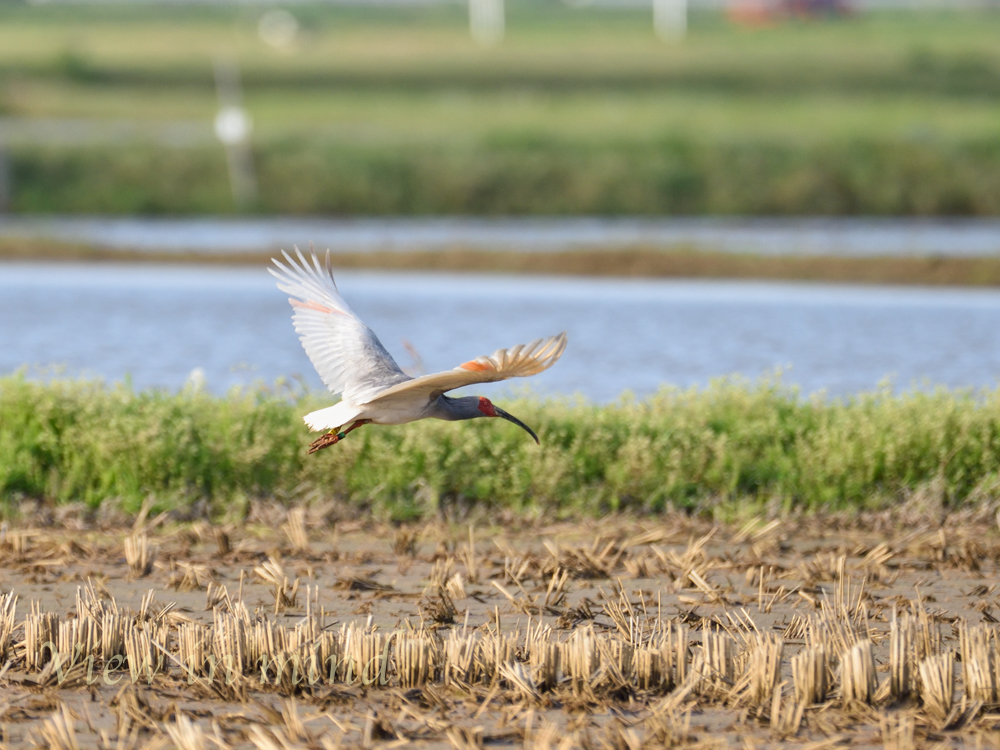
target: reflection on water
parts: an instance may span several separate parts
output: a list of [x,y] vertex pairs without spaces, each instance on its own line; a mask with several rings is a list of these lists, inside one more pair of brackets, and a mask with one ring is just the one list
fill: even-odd
[[[904,388],[922,380],[954,387],[995,385],[1000,369],[1000,291],[662,280],[613,280],[345,272],[337,276],[341,291],[405,368],[413,363],[402,342],[411,342],[428,371],[446,369],[479,354],[567,330],[570,344],[560,363],[529,382],[544,393],[580,393],[599,402],[614,399],[626,390],[647,395],[663,383],[688,386],[733,373],[756,377],[777,367],[791,367],[784,378],[810,392],[823,388],[836,395],[872,389],[888,375]],[[322,388],[291,327],[289,305],[262,269],[164,266],[0,264],[0,373],[24,366],[64,365],[70,374],[92,374],[116,381],[130,374],[135,387],[179,388],[195,368],[203,369],[209,388],[219,393],[236,384],[300,373],[315,388]]]

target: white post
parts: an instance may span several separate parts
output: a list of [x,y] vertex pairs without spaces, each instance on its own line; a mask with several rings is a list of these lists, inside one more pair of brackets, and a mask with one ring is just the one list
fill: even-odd
[[219,110],[214,123],[215,134],[225,147],[232,193],[237,209],[243,210],[252,206],[257,197],[257,187],[253,163],[250,138],[252,125],[249,115],[242,106],[238,65],[234,61],[220,60],[216,61],[215,72]]
[[470,30],[473,40],[481,45],[488,46],[498,44],[503,38],[505,30],[505,21],[504,0],[469,0],[469,10]]
[[664,41],[673,42],[681,40],[685,37],[687,29],[688,0],[653,0],[653,20],[655,33]]
[[5,213],[11,209],[13,198],[12,182],[8,151],[3,141],[0,139],[0,213]]

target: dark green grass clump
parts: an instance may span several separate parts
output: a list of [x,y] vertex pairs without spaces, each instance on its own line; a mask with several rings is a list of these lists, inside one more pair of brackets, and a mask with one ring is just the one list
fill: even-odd
[[[260,195],[255,211],[280,214],[463,215],[703,215],[927,215],[1000,216],[1000,140],[971,143],[912,143],[884,141],[814,144],[748,142],[719,145],[676,139],[638,144],[612,143],[597,146],[528,138],[459,148],[422,145],[365,148],[352,144],[293,140],[261,146],[256,153]],[[22,212],[179,214],[188,213],[231,213],[234,209],[221,149],[158,150],[134,146],[67,150],[16,149],[11,153],[14,209]]]
[[196,391],[135,393],[126,387],[76,381],[37,382],[11,375],[0,379],[0,497],[7,505],[29,497],[56,502],[117,503],[134,510],[150,497],[162,508],[205,504],[218,513],[257,497],[336,499],[387,518],[418,518],[454,506],[561,515],[595,515],[615,509],[654,513],[663,509],[772,504],[805,509],[878,507],[929,488],[951,506],[990,496],[1000,487],[1000,392],[873,393],[846,400],[802,399],[796,391],[771,382],[720,381],[703,390],[665,389],[647,400],[596,406],[580,402],[524,400],[504,406],[533,426],[543,441],[540,448],[512,425],[485,419],[463,424],[428,421],[400,427],[366,427],[316,457],[305,454],[310,437],[300,415],[326,402],[313,395],[264,388],[217,397]]

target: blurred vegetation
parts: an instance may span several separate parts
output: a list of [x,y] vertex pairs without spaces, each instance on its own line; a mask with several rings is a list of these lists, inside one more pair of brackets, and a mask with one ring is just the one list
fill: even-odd
[[284,387],[234,392],[222,398],[189,389],[178,393],[132,391],[127,387],[77,381],[38,382],[10,375],[0,380],[0,500],[12,504],[28,496],[56,502],[117,503],[135,511],[148,496],[162,508],[206,503],[217,513],[231,511],[255,496],[292,500],[336,498],[384,518],[411,519],[460,507],[562,516],[597,515],[613,509],[655,513],[668,507],[697,509],[770,508],[808,509],[877,507],[921,493],[953,506],[995,495],[1000,485],[1000,392],[878,392],[841,400],[806,398],[777,382],[719,381],[702,390],[665,390],[646,400],[596,406],[581,402],[521,400],[503,406],[535,428],[543,442],[540,448],[514,425],[489,419],[456,424],[430,420],[400,427],[366,427],[316,456],[305,455],[311,437],[300,420],[303,412],[327,404],[329,399]]
[[654,38],[649,9],[573,8],[554,0],[508,0],[507,37],[497,48],[479,49],[469,38],[464,5],[408,7],[289,6],[302,28],[294,45],[279,50],[260,41],[257,25],[266,8],[257,6],[35,5],[0,2],[0,113],[23,118],[123,119],[150,125],[167,120],[204,123],[203,136],[189,144],[155,145],[140,133],[105,146],[11,146],[17,211],[160,213],[220,213],[233,211],[222,148],[211,141],[211,122],[217,107],[211,64],[220,54],[240,60],[247,107],[253,117],[261,212],[347,214],[659,213],[1000,215],[1000,12],[885,11],[814,21],[791,20],[764,28],[735,27],[716,13],[692,13],[690,34],[682,44],[667,45]]
[[[985,142],[929,145],[891,142],[860,142],[790,146],[773,143],[710,144],[673,140],[660,143],[569,144],[538,139],[466,146],[378,146],[288,141],[257,149],[257,176],[260,187],[259,211],[284,214],[486,215],[635,214],[886,215],[1000,215],[1000,139]],[[164,150],[108,147],[83,149],[20,149],[11,156],[16,211],[29,212],[133,213],[152,214],[229,213],[233,207],[222,149]]]

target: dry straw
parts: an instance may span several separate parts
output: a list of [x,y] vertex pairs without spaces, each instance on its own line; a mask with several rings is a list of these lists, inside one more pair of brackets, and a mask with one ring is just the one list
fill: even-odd
[[755,634],[751,639],[748,662],[750,701],[756,705],[769,705],[779,680],[784,646],[783,638],[769,634]]
[[530,662],[533,670],[534,680],[540,690],[545,691],[554,689],[560,680],[562,651],[561,644],[554,642],[545,641],[536,643],[530,651]]
[[444,589],[448,596],[453,600],[461,600],[466,598],[466,592],[462,575],[456,572],[446,583]]
[[855,644],[844,653],[841,660],[841,678],[842,698],[845,703],[857,702],[869,704],[873,701],[877,686],[875,666],[872,644],[870,640],[866,639]]
[[928,657],[940,654],[943,650],[943,638],[938,620],[927,612],[922,601],[919,597],[911,603],[911,608],[915,622],[915,644],[917,661],[922,661]]
[[880,718],[880,726],[883,745],[884,750],[912,750],[916,748],[915,738],[916,722],[914,716],[908,713],[901,713],[897,714],[883,714]]
[[[869,625],[864,590],[845,575],[844,558],[829,559],[838,583],[835,596],[814,603],[818,611],[795,617],[781,636],[762,630],[746,611],[727,611],[695,626],[702,642],[690,649],[688,627],[649,606],[648,595],[626,591],[620,580],[603,602],[600,624],[568,616],[565,591],[571,576],[593,574],[621,554],[622,544],[605,540],[581,550],[550,544],[548,556],[507,554],[503,564],[511,589],[531,612],[526,626],[503,629],[498,608],[483,627],[457,626],[443,635],[429,623],[388,636],[368,621],[329,628],[310,587],[305,587],[305,616],[278,621],[260,608],[252,613],[240,597],[231,598],[224,587],[213,587],[211,624],[197,623],[171,606],[158,607],[149,591],[136,611],[121,607],[98,582],[77,588],[76,611],[63,619],[33,604],[22,625],[15,620],[17,599],[11,592],[0,597],[0,651],[11,664],[32,673],[31,681],[42,688],[54,687],[69,669],[85,674],[87,658],[100,670],[126,671],[130,683],[190,684],[194,694],[237,701],[262,690],[285,696],[341,692],[333,683],[420,690],[429,705],[444,704],[456,696],[481,703],[521,701],[526,712],[555,704],[604,706],[628,697],[654,708],[646,722],[634,717],[604,734],[623,748],[635,742],[669,745],[689,739],[680,707],[690,700],[746,711],[744,717],[770,725],[773,739],[797,735],[807,708],[830,700],[836,669],[845,717],[877,716],[868,706],[908,695],[919,696],[923,707],[913,715],[883,717],[882,742],[889,748],[912,747],[915,725],[952,726],[961,709],[970,718],[984,705],[995,706],[1000,699],[997,631],[990,625],[956,624],[958,654],[944,650],[940,624],[917,599],[902,616],[890,611],[887,631],[880,611]],[[487,578],[490,562],[476,557],[474,539],[470,535],[465,572],[456,574],[454,557],[435,564],[422,608],[436,624],[455,620],[454,598],[465,595],[466,574]],[[308,737],[293,703],[285,703],[276,726],[245,735],[242,741],[277,747],[322,744],[322,738]],[[696,541],[683,554],[661,550],[655,559],[697,590],[712,566]],[[119,737],[127,737],[136,722],[159,733],[166,711],[153,712],[134,689],[119,698]],[[256,576],[275,587],[276,600],[289,607],[299,593],[276,558],[256,567]],[[180,714],[163,728],[177,747],[200,747],[217,741]],[[43,731],[52,746],[73,747],[72,716],[65,710],[52,717]],[[888,657],[888,680],[878,690],[872,638]],[[810,731],[830,722],[830,707],[810,713]],[[964,698],[957,708],[955,660],[960,655]],[[464,732],[448,739],[475,744],[486,735]],[[786,661],[785,643],[801,641],[805,647]],[[444,616],[430,613],[431,606],[449,609]],[[544,739],[546,729],[525,736]]]
[[273,586],[275,599],[274,612],[278,614],[288,608],[295,608],[298,602],[297,597],[299,586],[299,578],[294,579],[294,583],[289,584],[289,579],[279,561],[274,557],[270,557],[267,561],[254,568],[254,573],[264,582]]
[[662,634],[659,638],[658,645],[662,659],[663,688],[668,690],[680,685],[687,681],[688,671],[688,629],[685,625],[675,622],[669,622],[666,627],[659,628]]
[[505,679],[512,689],[519,693],[522,698],[526,699],[537,700],[541,697],[537,687],[529,672],[521,662],[511,662],[509,663],[501,664],[498,671],[501,677]]
[[996,646],[996,632],[992,627],[985,625],[970,627],[964,620],[959,626],[959,632],[961,663],[966,696],[973,701],[980,701],[986,705],[996,704],[998,699],[997,661]]
[[691,725],[691,709],[681,713],[676,708],[664,706],[652,713],[645,721],[647,732],[646,739],[648,746],[665,748],[682,747],[687,746],[689,741]]
[[9,652],[13,644],[13,636],[16,625],[16,609],[18,597],[12,590],[0,596],[0,661],[6,661]]
[[452,630],[444,643],[445,663],[444,673],[446,682],[457,687],[465,687],[474,683],[479,673],[478,669],[480,662],[478,655],[478,636],[464,628]]
[[890,626],[890,692],[893,697],[898,698],[905,697],[915,690],[917,654],[916,648],[917,640],[917,633],[916,622],[908,613],[899,618],[893,609]]
[[432,622],[442,625],[454,623],[457,614],[457,610],[448,589],[444,586],[435,586],[422,601],[420,607],[421,614]]
[[139,628],[133,620],[126,629],[124,641],[126,655],[131,679],[134,685],[144,678],[147,683],[152,683],[154,675],[162,671],[164,666],[164,652],[168,646],[169,629],[164,622],[157,627],[146,622],[146,627]]
[[464,727],[457,725],[448,727],[445,733],[452,747],[456,750],[480,750],[483,746],[483,737],[484,731],[482,727]]
[[954,652],[948,651],[935,656],[930,656],[921,661],[919,667],[919,672],[921,684],[921,696],[925,709],[931,717],[941,724],[945,723],[952,711],[954,696]]
[[220,557],[228,556],[232,550],[232,546],[230,536],[225,528],[219,527],[214,530],[214,538],[216,543],[217,555]]
[[42,725],[39,732],[44,743],[51,750],[80,750],[76,735],[74,719],[66,703],[62,703],[59,709],[52,714]]
[[395,640],[396,671],[400,686],[404,688],[421,688],[436,676],[437,661],[439,657],[439,651],[436,640],[425,631],[405,632],[398,635]]
[[478,662],[477,671],[485,680],[491,680],[502,665],[510,663],[515,660],[517,648],[517,633],[500,633],[491,630],[484,634],[480,640],[476,656]]
[[148,576],[152,571],[156,556],[156,552],[147,535],[143,531],[126,537],[124,544],[124,550],[127,564],[128,564],[131,578],[142,578]]
[[525,732],[524,743],[525,750],[568,750],[579,746],[577,739],[572,733],[568,733],[555,722],[542,719],[539,729]]
[[474,529],[470,525],[469,532],[469,540],[467,545],[463,545],[459,550],[457,554],[458,559],[463,563],[466,570],[466,577],[470,584],[480,584],[480,579],[474,535]]
[[[770,701],[770,721],[772,734],[776,737],[782,738],[796,735],[803,719],[806,704],[799,701],[784,701],[785,693],[784,688],[787,683],[783,682],[775,687]],[[784,711],[782,707],[784,703]]]
[[31,530],[12,530],[8,528],[5,522],[0,530],[0,544],[11,551],[17,559],[24,559],[27,555],[31,546],[31,539],[38,533]]
[[177,632],[177,657],[183,668],[190,676],[203,676],[212,664],[209,658],[210,638],[208,629],[197,623],[185,623],[179,624]]
[[308,552],[310,545],[310,541],[306,530],[305,519],[305,509],[300,506],[289,511],[286,523],[281,528],[288,538],[292,548],[295,552],[299,553]]
[[352,623],[347,626],[343,636],[344,652],[348,667],[348,681],[359,678],[364,685],[384,684],[387,666],[384,662],[384,635],[369,625],[361,626]]
[[641,690],[657,690],[664,684],[664,662],[662,653],[658,649],[641,647],[636,649],[633,654],[633,661],[636,685]]
[[258,651],[250,637],[253,627],[250,616],[241,601],[229,612],[215,610],[213,614],[214,620],[212,632],[212,650],[218,663],[233,671],[245,673],[256,668]]
[[185,715],[178,713],[175,722],[164,724],[163,728],[178,750],[205,750],[207,743],[204,733],[200,726]]
[[103,613],[101,621],[101,659],[106,663],[119,656],[124,656],[124,647],[126,623],[125,619],[120,613],[108,611]]
[[636,728],[626,725],[620,720],[614,720],[605,726],[600,742],[602,747],[617,750],[641,750],[645,746],[641,736]]
[[565,604],[567,589],[567,583],[569,579],[569,572],[560,568],[556,568],[550,577],[543,603],[544,608],[553,608],[562,606]]
[[51,612],[41,613],[38,609],[37,602],[32,602],[32,610],[26,617],[23,630],[24,634],[23,649],[26,669],[30,672],[39,670],[49,661],[53,658],[53,646],[57,641],[59,633],[59,615]]
[[829,606],[827,602],[823,602],[819,613],[809,616],[804,625],[806,644],[811,647],[822,646],[828,658],[833,659],[849,650],[857,643],[868,638],[868,628],[866,623],[855,623],[845,609]]
[[411,558],[415,556],[418,548],[419,536],[419,530],[412,528],[402,527],[395,531],[391,545],[392,553],[399,557]]
[[732,637],[721,631],[712,629],[707,623],[702,632],[702,646],[699,663],[701,671],[700,678],[700,690],[708,693],[721,692],[728,692],[733,686],[736,671],[735,652],[735,642]]
[[605,638],[598,638],[599,664],[598,671],[592,679],[591,684],[593,688],[615,691],[626,687],[632,683],[633,661],[633,655],[634,649],[631,643],[617,638]]
[[790,659],[796,698],[797,703],[805,706],[822,703],[826,700],[829,684],[829,671],[824,646],[811,646],[804,649]]
[[99,623],[93,618],[79,618],[59,623],[59,632],[57,649],[61,657],[72,663],[79,659],[98,653],[100,645],[100,632]]
[[571,680],[574,688],[578,689],[589,684],[592,677],[598,666],[598,655],[597,640],[591,624],[574,631],[568,642],[564,645],[561,659],[563,668],[566,674]]

